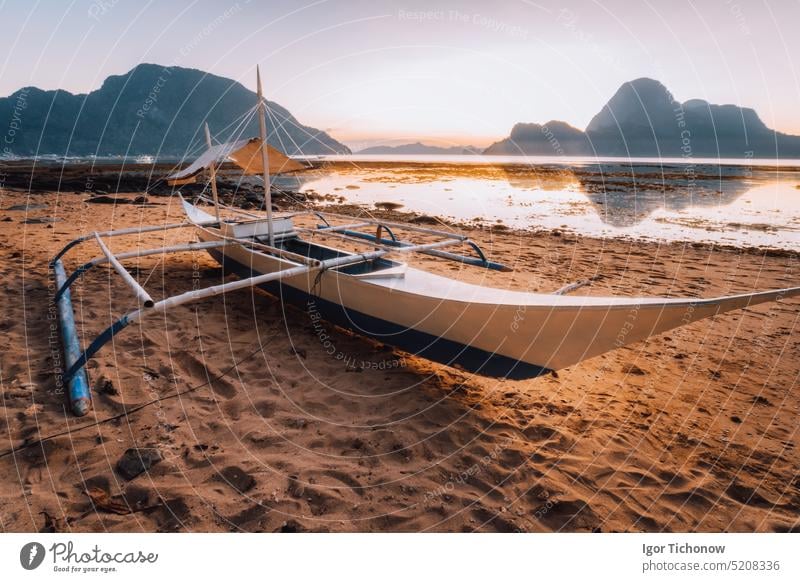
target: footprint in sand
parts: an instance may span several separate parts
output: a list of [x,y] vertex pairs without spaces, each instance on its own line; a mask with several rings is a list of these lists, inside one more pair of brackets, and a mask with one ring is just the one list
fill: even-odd
[[344,484],[360,496],[364,496],[364,489],[359,481],[347,473],[336,470],[326,470],[324,474]]
[[552,498],[535,512],[536,518],[554,531],[592,531],[601,525],[601,520],[584,500],[572,499]]
[[178,352],[172,357],[183,371],[194,380],[191,384],[195,385],[200,383],[207,382],[214,393],[227,399],[233,399],[238,393],[237,388],[229,381],[224,377],[220,377],[220,373],[208,367],[191,353],[183,352]]

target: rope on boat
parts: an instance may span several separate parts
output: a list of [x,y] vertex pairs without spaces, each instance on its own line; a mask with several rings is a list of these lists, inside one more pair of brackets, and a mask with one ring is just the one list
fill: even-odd
[[[235,135],[237,140],[241,136],[254,115],[256,111],[256,107],[254,106],[243,113],[217,132],[218,134],[224,132],[237,123],[230,135]],[[198,144],[193,148],[191,145],[187,147],[186,154],[181,162],[174,165],[167,175],[169,175],[178,170],[185,159],[194,151],[200,151],[200,147],[206,147],[204,141]],[[144,194],[150,194],[155,188],[160,186],[165,182],[165,178],[158,178],[149,184],[144,190]],[[203,193],[208,189],[209,185],[207,182],[203,189]],[[152,177],[154,166],[150,173],[150,177]]]
[[315,276],[314,281],[310,290],[310,294],[317,299],[321,299],[322,274],[328,269],[320,269]]

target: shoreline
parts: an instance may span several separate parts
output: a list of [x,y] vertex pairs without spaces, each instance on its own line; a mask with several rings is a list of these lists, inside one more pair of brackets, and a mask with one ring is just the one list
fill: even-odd
[[[442,224],[452,228],[505,230],[522,234],[551,233],[602,240],[610,239],[661,244],[701,245],[788,257],[797,251],[776,241],[775,236],[792,236],[797,221],[772,226],[766,213],[762,222],[743,214],[744,223],[733,219],[718,224],[707,218],[696,221],[678,214],[650,219],[660,196],[668,196],[671,204],[685,195],[695,199],[700,213],[726,191],[778,183],[800,189],[800,167],[781,170],[776,174],[774,169],[743,166],[718,167],[718,173],[687,176],[682,172],[638,170],[600,172],[591,168],[546,165],[507,167],[497,163],[474,165],[431,162],[417,163],[389,161],[370,162],[363,167],[354,162],[326,161],[305,172],[277,177],[273,189],[273,203],[281,209],[309,207],[319,210],[341,210],[347,213],[366,213],[398,219]],[[384,182],[391,188],[443,180],[464,179],[501,181],[525,190],[527,181],[533,180],[545,191],[577,183],[587,203],[597,205],[595,209],[571,211],[568,204],[561,209],[565,224],[536,224],[536,216],[530,217],[530,225],[504,224],[502,220],[456,218],[412,210],[380,208],[381,204],[392,205],[392,189],[387,190],[387,202],[349,201],[342,191],[352,186],[332,185],[326,193],[304,188],[304,182],[329,175],[356,176],[363,170],[370,172],[362,179],[368,184]],[[168,164],[56,164],[33,166],[28,162],[0,165],[0,190],[28,192],[32,195],[55,191],[87,196],[105,196],[126,201],[129,195],[165,198],[177,191],[160,180],[175,166]],[[224,164],[219,170],[219,191],[223,200],[245,209],[257,208],[263,201],[259,186],[250,181],[239,182],[230,165]],[[603,232],[593,225],[582,232],[574,222],[585,212],[594,212],[601,217]],[[618,196],[632,189],[642,198],[642,207],[635,211],[621,207]],[[180,188],[190,196],[204,191],[199,184]],[[650,221],[651,225],[637,232],[634,227],[642,221]],[[759,243],[747,244],[747,232]],[[523,204],[518,210],[523,213],[530,209]],[[713,233],[703,240],[700,232]]]

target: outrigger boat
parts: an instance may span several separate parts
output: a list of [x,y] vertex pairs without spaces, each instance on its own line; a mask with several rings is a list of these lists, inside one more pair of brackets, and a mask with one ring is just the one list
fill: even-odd
[[[269,172],[297,170],[297,163],[266,145],[266,110],[258,77],[258,112],[261,137],[213,146],[206,126],[207,151],[194,164],[168,177],[172,183],[185,183],[209,170],[212,198],[201,197],[195,204],[180,197],[187,220],[180,223],[93,233],[70,242],[52,261],[57,285],[56,297],[67,365],[61,381],[68,383],[72,409],[78,416],[88,412],[91,399],[84,365],[99,349],[127,326],[152,315],[165,313],[177,306],[242,289],[258,287],[290,304],[313,310],[329,322],[418,356],[486,376],[519,379],[535,377],[696,321],[741,308],[800,295],[799,287],[707,299],[573,296],[567,294],[577,286],[572,284],[552,293],[530,293],[471,284],[408,266],[401,258],[413,252],[490,270],[510,270],[488,259],[475,242],[460,234],[417,226],[317,212],[272,215]],[[69,288],[87,270],[104,263],[111,264],[138,299],[140,307],[122,316],[82,351],[77,338]],[[199,250],[208,252],[226,272],[235,273],[240,279],[155,301],[122,264],[127,259]],[[223,160],[232,160],[247,173],[259,173],[263,176],[266,216],[246,212],[220,204],[216,189],[216,169]],[[194,229],[198,240],[192,243],[113,254],[103,242],[107,238],[182,228]],[[61,259],[70,248],[87,240],[94,240],[103,253],[67,276]],[[312,241],[317,235],[365,247],[363,251],[350,251]],[[293,220],[306,213],[322,221],[315,229],[298,227]],[[422,243],[397,236],[402,232],[426,237]],[[457,245],[470,247],[475,256],[452,252]],[[207,213],[198,202],[213,204],[214,215]]]

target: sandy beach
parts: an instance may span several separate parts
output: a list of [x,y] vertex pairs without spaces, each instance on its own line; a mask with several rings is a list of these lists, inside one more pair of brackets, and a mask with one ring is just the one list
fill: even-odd
[[[800,531],[800,457],[798,434],[800,355],[800,302],[793,300],[747,309],[700,322],[536,380],[497,381],[427,362],[333,328],[260,292],[239,292],[190,306],[128,329],[89,364],[94,409],[83,419],[71,416],[53,372],[58,355],[48,261],[67,241],[94,230],[179,221],[182,217],[176,198],[150,197],[151,205],[87,204],[83,193],[4,191],[0,197],[3,210],[0,220],[0,376],[3,408],[0,417],[0,530],[5,531],[145,532],[160,531],[451,531],[455,532]],[[513,266],[513,273],[492,273],[415,256],[413,264],[475,282],[520,290],[551,291],[576,280],[600,276],[576,293],[705,297],[798,285],[800,268],[796,253],[723,248],[702,244],[661,244],[474,227],[462,231],[482,244],[492,258]],[[85,342],[134,305],[130,292],[113,271],[100,266],[76,286],[73,298]],[[140,259],[136,275],[156,297],[220,282],[223,273],[208,256],[201,253]],[[127,449],[150,448],[155,461],[149,471],[130,478],[117,465]],[[112,240],[114,251],[191,240],[189,231],[172,231],[144,240]],[[69,269],[99,254],[95,245],[85,244],[66,256]],[[403,220],[403,213],[382,211],[377,214]]]

